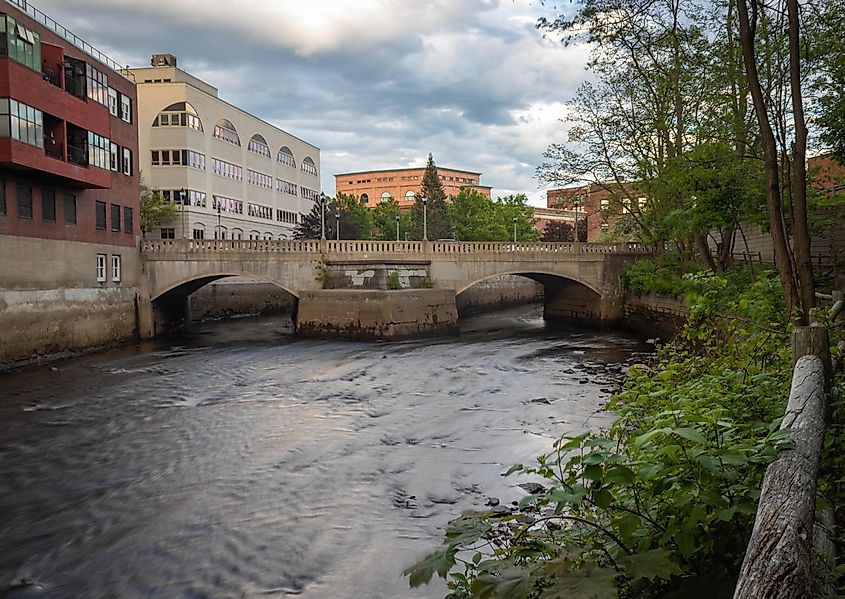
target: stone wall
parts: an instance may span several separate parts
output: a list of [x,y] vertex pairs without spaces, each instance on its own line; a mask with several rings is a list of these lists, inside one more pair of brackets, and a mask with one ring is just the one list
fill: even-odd
[[669,340],[684,327],[688,314],[688,309],[678,299],[652,294],[630,295],[626,297],[624,310],[626,324],[632,329],[649,337],[654,337],[664,340]]
[[394,340],[452,334],[456,333],[458,316],[453,290],[425,289],[393,290],[389,291],[340,289],[303,292],[300,296],[295,322],[297,335],[340,338]]
[[230,277],[210,284],[193,293],[190,297],[191,314],[194,320],[203,320],[245,315],[288,313],[293,311],[295,298],[288,292],[273,284],[243,277]]
[[469,288],[457,296],[456,301],[458,312],[462,315],[475,313],[529,303],[543,301],[544,289],[542,284],[526,277],[510,275],[504,275],[483,281]]
[[[74,351],[131,339],[136,335],[136,304],[138,295],[139,257],[138,248],[0,235],[0,363],[8,363],[66,351]],[[97,254],[106,255],[106,281],[97,281]],[[120,281],[114,281],[111,270],[111,256],[120,256]]]

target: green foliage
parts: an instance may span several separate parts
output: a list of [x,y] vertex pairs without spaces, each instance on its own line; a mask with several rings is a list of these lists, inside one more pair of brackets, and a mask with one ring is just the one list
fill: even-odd
[[[658,349],[655,365],[631,368],[623,389],[608,405],[618,416],[609,431],[561,438],[531,466],[515,465],[506,474],[523,473],[543,480],[545,491],[524,498],[514,514],[466,513],[450,524],[442,550],[406,571],[414,587],[457,566],[449,576],[450,597],[510,597],[553,598],[690,596],[689,587],[721,597],[716,590],[736,576],[752,527],[764,468],[788,442],[788,433],[779,429],[791,375],[786,312],[778,281],[767,273],[756,280],[745,272],[723,277],[701,274],[689,276],[690,320],[671,343]],[[474,553],[471,561],[460,557]]]
[[453,199],[448,208],[456,240],[465,241],[514,241],[514,224],[516,224],[516,241],[537,241],[538,234],[534,226],[533,208],[527,204],[527,198],[524,194],[512,195],[492,201],[475,190],[464,188]]
[[394,270],[389,273],[387,284],[387,288],[391,290],[396,290],[401,289],[401,286],[399,278],[399,271]]
[[621,272],[620,277],[624,287],[630,292],[636,294],[654,293],[666,296],[679,298],[691,289],[691,284],[682,277],[679,263],[673,260],[673,255],[663,255],[657,259],[645,259],[639,260],[626,268]]
[[175,205],[169,202],[157,191],[153,192],[142,183],[140,189],[140,227],[143,235],[145,236],[147,231],[160,226],[171,222],[175,219],[177,212]]
[[[440,180],[432,154],[429,154],[426,169],[424,174],[420,191],[417,195],[415,202],[410,211],[410,232],[413,239],[419,240],[423,238],[425,223],[427,223],[427,238],[431,240],[453,238],[452,224],[447,204],[447,199]],[[428,200],[424,208],[422,201],[423,196]]]
[[371,211],[372,233],[372,239],[386,241],[397,240],[397,222],[396,217],[399,216],[399,235],[400,239],[404,239],[404,235],[410,230],[410,214],[406,211],[400,211],[399,202],[392,198],[390,200],[381,202],[374,207]]
[[320,239],[322,234],[323,222],[325,216],[325,232],[327,239],[337,239],[338,226],[340,230],[340,239],[371,239],[373,227],[369,209],[356,197],[341,193],[335,198],[325,197],[326,204],[324,209],[319,199],[313,203],[312,207],[308,214],[303,215],[293,232],[293,239]]
[[320,253],[320,258],[316,261],[314,269],[315,271],[315,280],[320,284],[323,289],[331,288],[331,279],[326,266],[326,257],[324,253]]

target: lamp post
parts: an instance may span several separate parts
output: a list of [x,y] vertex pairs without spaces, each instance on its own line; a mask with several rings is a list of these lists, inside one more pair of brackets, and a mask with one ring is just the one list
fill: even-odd
[[424,224],[423,237],[423,241],[427,241],[427,197],[423,196],[421,199],[423,205],[424,215]]
[[338,211],[337,210],[335,215],[336,221],[336,240],[339,241],[340,239],[339,221],[340,215]]
[[580,200],[576,199],[572,202],[575,209],[575,216],[574,239],[575,242],[580,242],[580,237],[578,231],[578,213],[580,205]]
[[185,208],[184,210],[186,195],[186,189],[182,188],[179,193],[180,195],[180,206],[182,230],[182,238],[186,238],[185,221]]
[[320,203],[321,207],[321,240],[324,241],[326,240],[325,224],[325,212],[326,196],[322,191],[317,199]]
[[400,241],[400,216],[398,213],[395,217],[396,227],[396,242]]
[[514,244],[516,244],[517,240],[517,217],[518,216],[514,215],[512,221],[513,219],[513,234]]
[[217,202],[217,238],[222,239],[221,216],[221,211],[222,203],[219,199]]

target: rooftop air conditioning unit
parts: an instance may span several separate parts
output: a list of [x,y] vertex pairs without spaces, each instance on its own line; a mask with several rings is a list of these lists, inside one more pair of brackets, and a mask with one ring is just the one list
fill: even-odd
[[158,67],[177,67],[177,59],[174,55],[170,54],[153,54],[151,60],[151,66]]

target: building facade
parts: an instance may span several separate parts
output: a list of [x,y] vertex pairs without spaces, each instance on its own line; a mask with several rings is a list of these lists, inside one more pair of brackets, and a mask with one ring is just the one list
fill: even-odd
[[[336,194],[342,193],[360,198],[369,207],[375,207],[378,203],[392,198],[398,202],[401,208],[408,208],[413,205],[421,187],[426,168],[393,169],[335,174]],[[446,195],[457,195],[463,187],[473,189],[487,197],[491,197],[492,187],[479,185],[481,173],[440,167],[436,167]]]
[[0,329],[0,362],[46,353],[101,344],[131,336],[135,329],[135,302],[138,290],[139,181],[138,177],[137,100],[134,82],[114,63],[23,0],[1,0],[0,5]]
[[175,56],[154,54],[150,67],[131,69],[138,88],[140,165],[144,184],[179,206],[176,221],[145,234],[152,238],[237,239],[288,239],[303,214],[309,213],[319,193],[320,155],[318,148],[220,99],[216,88],[178,68]]

